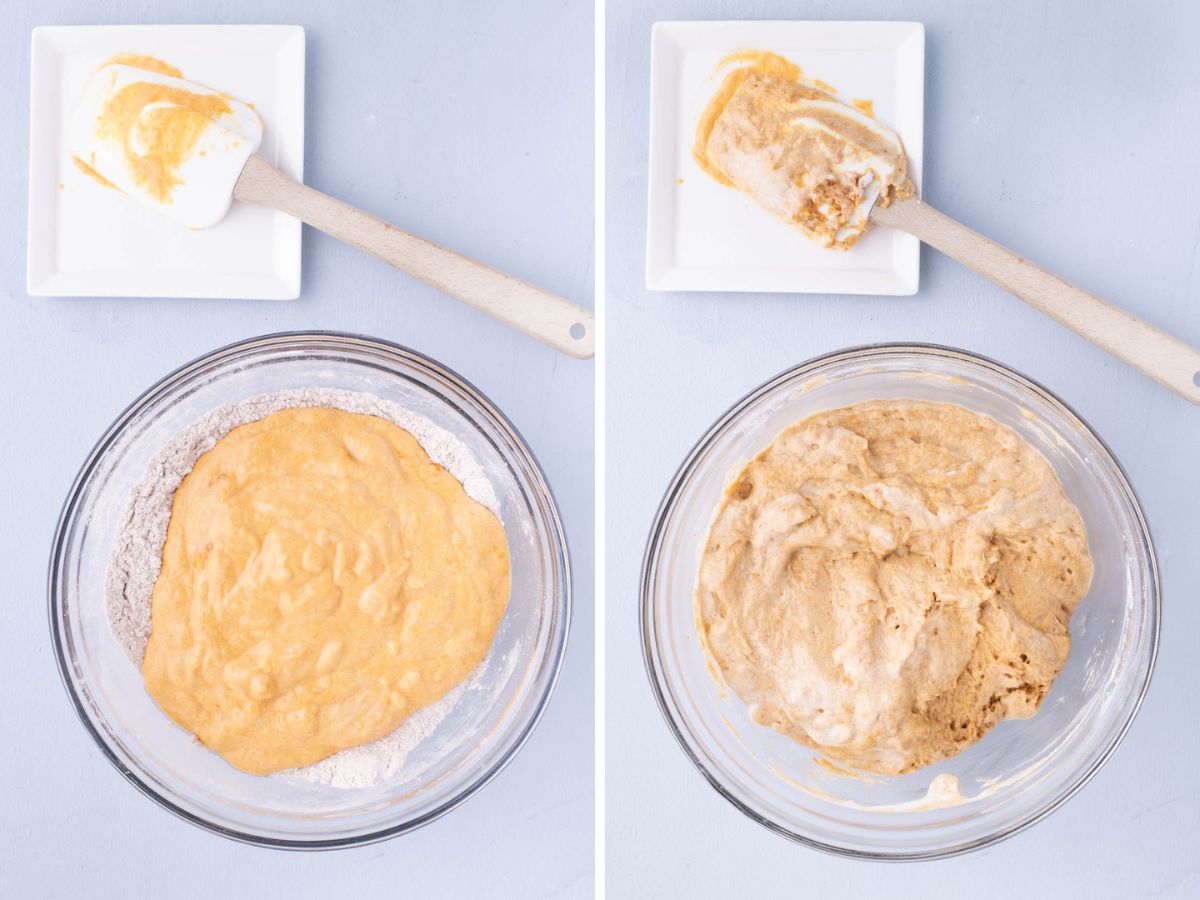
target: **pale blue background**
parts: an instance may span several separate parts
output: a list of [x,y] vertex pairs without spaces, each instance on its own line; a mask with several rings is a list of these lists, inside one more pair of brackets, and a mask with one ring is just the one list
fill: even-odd
[[[613,897],[1181,897],[1200,897],[1200,732],[1200,656],[1195,649],[1200,627],[1200,412],[951,261],[924,249],[921,291],[914,297],[653,295],[643,288],[650,27],[658,19],[754,18],[923,20],[928,33],[924,195],[936,206],[1192,343],[1200,344],[1200,170],[1195,164],[1200,138],[1199,4],[1160,2],[731,2],[609,0],[607,14],[607,591],[607,878]],[[814,355],[861,343],[898,340],[948,343],[996,357],[1052,388],[1094,426],[1126,467],[1150,521],[1162,567],[1165,607],[1160,660],[1146,703],[1123,745],[1093,782],[1052,817],[1008,842],[955,861],[894,866],[851,862],[794,845],[751,822],[709,788],[669,735],[646,687],[635,614],[639,557],[661,492],[693,442],[734,400],[778,371]]]
[[[29,28],[42,24],[276,22],[306,26],[308,51],[306,173],[309,183],[429,237],[590,306],[593,288],[593,10],[589,2],[523,2],[521,14],[492,2],[188,2],[40,1],[4,4],[0,72],[7,98],[0,152],[0,541],[4,562],[0,652],[0,897],[176,897],[591,896],[593,861],[593,364],[566,358],[324,236],[305,230],[302,297],[294,302],[30,299],[24,293]],[[222,344],[269,331],[326,327],[372,334],[406,344],[443,361],[477,385],[506,412],[530,443],[558,497],[574,557],[576,612],[564,674],[545,718],[512,765],[468,804],[419,832],[363,850],[293,855],[232,844],[173,818],[132,789],[94,747],[70,708],[53,663],[45,614],[45,569],[53,527],[65,492],[94,440],[132,398],[175,366]],[[529,90],[538,102],[518,101]]]

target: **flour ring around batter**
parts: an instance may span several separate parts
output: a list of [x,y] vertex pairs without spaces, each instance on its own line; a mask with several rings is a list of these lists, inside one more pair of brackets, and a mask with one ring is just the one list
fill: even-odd
[[[106,592],[110,626],[131,659],[140,665],[149,627],[150,591],[158,576],[158,565],[166,530],[166,516],[182,476],[191,470],[202,454],[238,426],[260,420],[280,410],[323,405],[399,423],[420,437],[420,443],[464,485],[468,494],[492,510],[497,502],[488,479],[466,447],[455,437],[394,404],[369,395],[337,389],[320,388],[263,395],[214,411],[174,438],[151,463],[145,479],[134,490],[109,567]],[[440,699],[427,705],[413,704],[413,712],[383,737],[356,745],[313,764],[287,770],[286,775],[338,787],[367,787],[399,771],[410,751],[432,731],[458,701],[464,690],[476,690],[480,675],[490,664],[484,659]]]

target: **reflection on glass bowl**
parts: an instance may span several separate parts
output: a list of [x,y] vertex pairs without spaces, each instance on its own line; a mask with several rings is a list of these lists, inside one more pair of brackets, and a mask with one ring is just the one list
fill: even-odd
[[[1099,769],[1127,731],[1147,688],[1156,655],[1159,617],[1158,572],[1150,536],[1132,488],[1106,446],[1074,412],[1043,388],[996,362],[958,350],[926,345],[881,345],[840,351],[794,367],[752,391],[718,419],[689,454],[668,489],[653,526],[644,558],[640,610],[646,666],[661,710],[684,751],[713,787],[744,813],[774,831],[817,848],[858,858],[917,859],[954,855],[998,841],[1038,821],[1078,791]],[[1072,650],[1066,667],[1034,717],[1002,722],[979,742],[953,758],[903,776],[855,776],[830,763],[817,752],[750,720],[746,707],[711,676],[697,633],[693,596],[698,563],[710,521],[728,481],[787,425],[821,410],[892,397],[953,403],[990,416],[1017,433],[1045,456],[1083,518],[1095,567],[1091,588],[1071,620]]]
[[[52,550],[49,579],[49,611],[53,644],[63,681],[81,720],[102,751],[134,786],[180,817],[232,839],[283,848],[322,849],[368,843],[401,834],[438,818],[477,792],[510,761],[541,717],[560,671],[570,616],[570,578],[565,539],[552,494],[528,446],[502,413],[475,388],[444,366],[405,348],[376,339],[329,332],[273,334],[224,347],[183,366],[149,389],[118,417],[86,459],[64,505]],[[433,732],[409,753],[398,773],[373,787],[347,790],[276,777],[256,777],[237,770],[170,721],[144,690],[140,672],[130,663],[108,627],[103,587],[113,542],[133,486],[143,479],[149,461],[173,436],[214,409],[263,394],[317,386],[366,393],[391,401],[457,436],[476,459],[491,484],[510,544],[512,587],[509,604],[484,669]]]

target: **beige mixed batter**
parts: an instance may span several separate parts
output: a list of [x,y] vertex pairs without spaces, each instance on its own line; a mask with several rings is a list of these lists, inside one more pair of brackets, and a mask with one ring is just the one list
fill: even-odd
[[848,250],[868,227],[868,215],[876,202],[887,207],[893,198],[913,196],[914,188],[907,174],[907,157],[898,135],[875,120],[869,99],[843,103],[829,84],[804,78],[799,66],[774,53],[744,49],[728,56],[720,65],[736,63],[710,101],[697,124],[692,154],[698,165],[719,182],[745,192],[766,209],[823,246]]
[[910,400],[870,401],[816,414],[787,428],[734,479],[716,513],[702,557],[696,596],[698,624],[707,652],[728,686],[749,706],[752,718],[853,767],[885,774],[905,773],[959,753],[1003,719],[1032,716],[1066,663],[1070,648],[1069,620],[1091,583],[1092,565],[1082,521],[1042,455],[997,421],[954,405]]

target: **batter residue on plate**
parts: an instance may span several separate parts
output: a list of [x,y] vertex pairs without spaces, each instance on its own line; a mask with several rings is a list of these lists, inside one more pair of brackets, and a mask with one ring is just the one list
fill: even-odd
[[696,129],[693,156],[702,169],[719,182],[745,192],[760,205],[823,246],[848,250],[867,228],[869,212],[876,201],[887,207],[893,199],[912,196],[914,189],[907,176],[907,160],[900,137],[874,119],[870,100],[842,103],[830,85],[803,77],[800,67],[774,53],[744,49],[728,56],[720,65],[739,63],[726,77],[701,116]]

